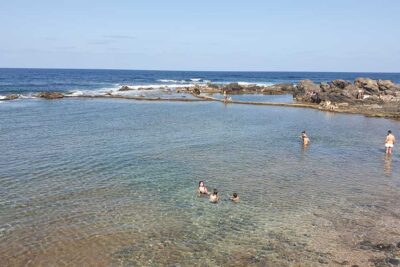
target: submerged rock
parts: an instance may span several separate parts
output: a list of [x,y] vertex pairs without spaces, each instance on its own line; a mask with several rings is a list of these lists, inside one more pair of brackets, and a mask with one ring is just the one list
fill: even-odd
[[62,98],[65,96],[62,93],[58,92],[42,92],[38,94],[38,97],[48,99],[57,99]]
[[6,96],[2,99],[0,100],[14,100],[19,98],[19,95],[15,94],[10,94]]

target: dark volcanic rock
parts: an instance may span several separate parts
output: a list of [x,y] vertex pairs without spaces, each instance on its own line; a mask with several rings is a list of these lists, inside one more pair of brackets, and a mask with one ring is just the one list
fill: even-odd
[[338,79],[337,80],[333,80],[332,82],[333,86],[343,89],[347,86],[351,84],[350,82],[344,80]]
[[312,102],[311,96],[312,97],[315,93],[319,93],[322,91],[320,87],[310,80],[301,80],[295,88],[293,95],[294,98],[299,101]]
[[375,94],[379,93],[379,87],[377,82],[378,81],[367,78],[357,78],[354,83],[355,86],[359,88],[364,89],[367,93],[371,94]]
[[244,88],[240,85],[237,83],[230,83],[228,84],[224,86],[223,86],[222,90],[224,91],[231,92],[236,92],[243,91]]
[[400,260],[393,258],[390,258],[386,259],[386,262],[392,265],[396,266],[400,265]]
[[121,87],[118,91],[126,91],[133,90],[131,88],[125,85]]
[[62,98],[65,96],[62,93],[58,92],[42,92],[38,94],[38,97],[48,99],[57,99]]
[[260,92],[266,94],[286,94],[293,93],[295,89],[295,86],[292,84],[287,83],[283,84],[276,84],[264,87],[258,87],[260,88]]
[[377,83],[380,90],[384,91],[390,89],[395,86],[393,82],[389,80],[378,80]]
[[295,86],[292,84],[288,83],[285,83],[281,84],[277,84],[267,87],[268,88],[274,89],[289,93],[289,92],[293,92],[295,90]]
[[318,85],[309,80],[303,80],[299,82],[294,91],[293,96],[297,101],[300,101],[312,103],[321,103],[321,108],[332,107],[339,107],[357,109],[370,112],[374,110],[379,113],[388,110],[393,113],[400,109],[400,86],[388,80],[380,80],[378,81],[367,78],[357,78],[353,84],[344,80],[335,80],[329,83],[322,83]]
[[320,85],[320,87],[322,91],[323,92],[324,92],[328,91],[331,87],[328,83],[322,82]]
[[358,94],[358,90],[360,90],[355,86],[351,84],[349,84],[343,89],[342,93],[344,96],[348,96],[347,97],[356,99]]

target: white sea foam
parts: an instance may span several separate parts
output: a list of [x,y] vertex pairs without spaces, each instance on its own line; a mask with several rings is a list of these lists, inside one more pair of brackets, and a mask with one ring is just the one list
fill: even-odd
[[0,100],[2,100],[6,99],[6,96],[0,95]]
[[186,83],[186,82],[185,80],[181,80],[165,79],[158,79],[160,80],[156,80],[163,83]]
[[95,90],[83,90],[79,89],[73,90],[67,93],[65,93],[65,96],[71,97],[90,96],[103,96],[108,94],[112,94],[114,92],[118,91],[119,87],[120,88],[119,84],[118,86],[112,87],[108,87],[102,88]]
[[186,84],[159,84],[141,85],[127,85],[130,89],[135,90],[153,90],[168,89],[183,88],[187,87],[191,87],[195,86],[195,84],[191,84],[190,83]]
[[37,98],[34,94],[30,93],[31,94],[22,95],[18,95],[18,98],[21,99],[33,99]]
[[275,84],[270,82],[262,83],[255,83],[242,81],[238,81],[240,82],[236,82],[240,85],[245,86],[252,86],[250,85],[259,86],[270,86]]

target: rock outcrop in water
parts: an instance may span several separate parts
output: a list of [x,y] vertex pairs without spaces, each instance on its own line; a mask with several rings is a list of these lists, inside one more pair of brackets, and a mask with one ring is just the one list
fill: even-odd
[[19,98],[19,95],[17,94],[11,94],[7,95],[3,98],[1,100],[7,101],[8,100],[14,100]]
[[329,83],[316,84],[310,80],[303,80],[298,83],[293,93],[294,100],[301,102],[320,104],[321,109],[350,111],[368,114],[372,116],[381,116],[390,115],[390,117],[400,118],[400,86],[395,84],[391,81],[387,80],[375,80],[368,78],[357,78],[353,83],[343,80],[335,80]]
[[118,91],[126,91],[133,90],[128,86],[124,85],[123,87],[122,85]]
[[59,99],[64,97],[64,94],[59,92],[42,92],[37,95],[37,96],[41,98],[50,99]]
[[294,85],[289,83],[281,84],[277,84],[269,86],[266,86],[254,84],[249,84],[231,83],[223,85],[217,84],[212,84],[210,83],[206,85],[198,85],[195,87],[203,93],[221,93],[225,92],[228,94],[271,94],[275,95],[284,94],[291,94],[295,89]]

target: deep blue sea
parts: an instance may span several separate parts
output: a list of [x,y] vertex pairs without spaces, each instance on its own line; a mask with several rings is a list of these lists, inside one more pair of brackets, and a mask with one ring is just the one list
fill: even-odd
[[[400,121],[289,107],[226,104],[214,101],[191,102],[163,101],[158,102],[105,98],[68,98],[49,100],[31,97],[37,91],[96,92],[117,90],[121,85],[139,86],[158,85],[171,88],[206,82],[223,83],[234,82],[268,84],[286,82],[294,83],[307,78],[318,82],[341,78],[348,80],[361,76],[400,82],[400,74],[252,72],[201,72],[89,70],[0,69],[0,95],[16,93],[27,97],[11,101],[0,101],[0,266],[322,266],[370,266],[375,262],[380,264],[395,256],[377,250],[374,244],[397,244],[400,240],[400,146],[396,143],[393,156],[384,155],[384,141],[388,128],[400,138]],[[204,180],[209,190],[218,189],[221,200],[218,204],[210,204],[207,198],[195,194],[199,180]],[[300,132],[306,129],[312,143],[304,148],[300,141]],[[229,202],[229,196],[236,191],[241,199],[238,203]],[[264,96],[279,101],[289,101],[291,96]],[[262,96],[244,95],[243,99],[252,101]]]
[[300,80],[305,79],[310,79],[315,82],[328,81],[336,79],[342,79],[352,81],[358,77],[369,77],[375,79],[389,79],[396,83],[400,83],[400,73],[357,73],[323,72],[213,72],[191,71],[155,71],[133,70],[90,70],[68,69],[0,69],[0,96],[11,93],[24,94],[29,94],[33,92],[46,91],[63,91],[110,90],[115,89],[122,85],[138,86],[145,85],[168,85],[172,87],[175,85],[186,85],[196,83],[204,83],[208,82],[217,83],[224,83],[237,82],[261,84],[292,83],[296,83]]

